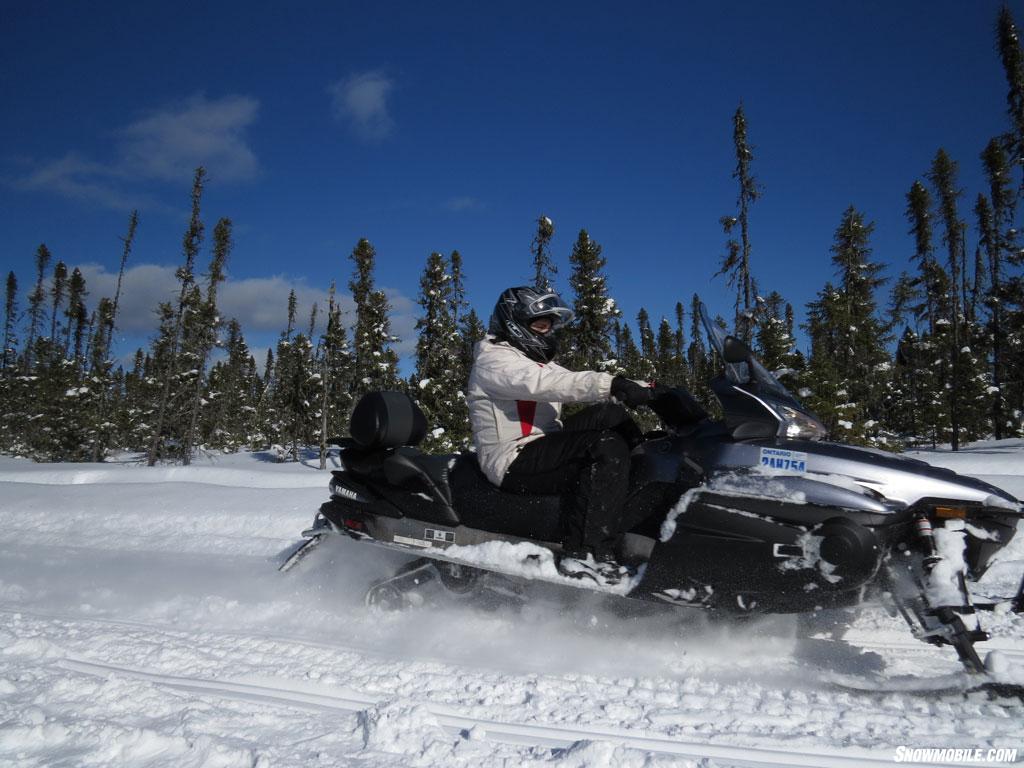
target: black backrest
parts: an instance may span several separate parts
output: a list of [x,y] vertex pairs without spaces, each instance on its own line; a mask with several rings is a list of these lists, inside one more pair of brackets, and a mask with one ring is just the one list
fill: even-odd
[[353,410],[350,421],[350,435],[363,448],[389,448],[418,445],[426,435],[427,423],[423,411],[404,393],[393,391],[378,391],[364,395]]

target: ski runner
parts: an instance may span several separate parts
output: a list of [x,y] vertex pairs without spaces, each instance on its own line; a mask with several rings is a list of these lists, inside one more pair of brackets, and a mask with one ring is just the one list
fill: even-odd
[[[591,579],[601,584],[617,584],[628,571],[617,563],[614,551],[620,518],[628,487],[631,448],[643,437],[623,406],[648,405],[654,396],[654,386],[598,371],[570,371],[554,362],[560,329],[573,319],[573,313],[556,293],[529,287],[513,287],[501,293],[489,322],[489,334],[477,345],[467,393],[472,432],[481,468],[490,481],[505,491],[523,494],[561,494],[564,535],[563,550],[557,566],[564,575]],[[596,403],[582,411],[561,422],[562,403]]]

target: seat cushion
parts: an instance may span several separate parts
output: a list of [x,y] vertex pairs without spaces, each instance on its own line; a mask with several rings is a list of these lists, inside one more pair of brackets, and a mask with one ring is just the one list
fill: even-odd
[[556,495],[523,495],[504,492],[492,484],[480,470],[475,454],[467,451],[458,456],[448,475],[453,505],[462,525],[476,529],[548,542],[561,542],[563,535],[560,497]]

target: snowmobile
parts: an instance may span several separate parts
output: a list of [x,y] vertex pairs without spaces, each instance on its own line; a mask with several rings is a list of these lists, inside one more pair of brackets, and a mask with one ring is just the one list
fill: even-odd
[[973,644],[986,639],[967,589],[967,579],[981,577],[995,554],[1013,538],[1024,508],[1014,496],[982,481],[886,452],[825,441],[826,429],[756,358],[748,346],[716,325],[701,306],[702,321],[723,371],[709,382],[725,417],[713,420],[684,389],[663,389],[650,406],[663,423],[632,450],[630,492],[620,526],[619,562],[633,565],[633,574],[612,586],[564,577],[555,569],[562,536],[559,496],[530,496],[505,493],[485,479],[471,450],[455,455],[426,455],[416,447],[429,429],[423,413],[406,394],[386,391],[366,394],[357,405],[339,455],[343,468],[332,472],[329,500],[321,506],[302,543],[280,566],[288,571],[327,536],[338,535],[419,555],[394,576],[370,586],[365,602],[386,610],[407,606],[426,583],[436,582],[456,594],[535,579],[683,608],[730,614],[807,613],[859,605],[871,595],[889,600],[919,640],[954,647],[968,674],[986,671]]

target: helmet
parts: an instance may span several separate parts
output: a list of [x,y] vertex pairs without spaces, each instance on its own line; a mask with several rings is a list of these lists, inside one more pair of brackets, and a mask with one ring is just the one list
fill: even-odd
[[[529,358],[542,363],[550,362],[557,352],[557,331],[575,316],[556,293],[545,289],[521,286],[507,289],[500,296],[490,319],[489,332],[524,352]],[[530,322],[543,317],[550,318],[553,326],[548,333],[540,334],[530,329]]]

